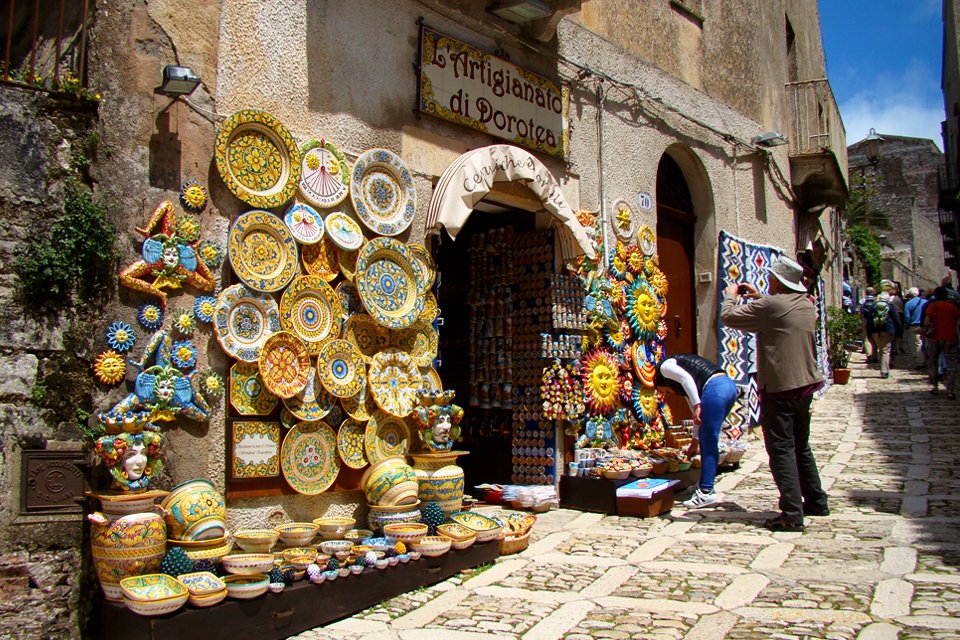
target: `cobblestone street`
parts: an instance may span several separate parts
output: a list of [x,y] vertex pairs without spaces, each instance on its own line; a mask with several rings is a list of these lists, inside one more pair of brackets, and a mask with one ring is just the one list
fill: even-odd
[[718,489],[726,500],[718,509],[686,512],[681,506],[659,518],[639,519],[560,510],[541,515],[529,550],[500,559],[492,568],[386,601],[347,620],[295,636],[299,640],[365,639],[472,640],[497,637],[530,640],[609,638],[682,639],[796,639],[869,640],[960,638],[960,477],[959,402],[929,395],[924,376],[896,368],[885,381],[875,369],[865,369],[862,356],[855,356],[850,385],[834,387],[814,405],[813,444],[831,502],[831,516],[806,519],[806,533],[770,533],[761,524],[774,513],[777,497],[760,440],[754,439],[739,469],[720,475]]

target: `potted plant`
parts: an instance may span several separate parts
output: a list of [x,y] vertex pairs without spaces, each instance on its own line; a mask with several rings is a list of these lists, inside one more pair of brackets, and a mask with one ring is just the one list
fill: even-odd
[[861,321],[858,315],[848,313],[844,310],[836,307],[828,307],[827,312],[827,323],[828,351],[829,363],[833,371],[833,379],[836,384],[846,384],[849,379],[850,371],[848,367],[850,354],[848,344],[859,339],[861,332]]

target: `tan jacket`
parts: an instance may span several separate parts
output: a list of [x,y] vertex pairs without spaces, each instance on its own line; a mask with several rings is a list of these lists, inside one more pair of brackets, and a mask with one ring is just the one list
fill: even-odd
[[772,393],[782,392],[822,382],[823,378],[817,367],[815,339],[816,310],[804,293],[781,293],[760,298],[743,305],[735,305],[735,296],[726,295],[721,308],[721,318],[724,324],[731,328],[757,333],[758,351],[758,385],[760,389]]

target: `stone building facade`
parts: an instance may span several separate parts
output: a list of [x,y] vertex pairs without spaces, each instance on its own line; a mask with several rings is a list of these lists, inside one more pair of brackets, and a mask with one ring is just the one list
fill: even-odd
[[944,101],[945,119],[942,123],[945,162],[939,178],[939,223],[944,250],[945,265],[955,271],[960,271],[960,202],[957,197],[960,193],[960,21],[960,5],[957,0],[943,0],[943,62],[941,83]]
[[[826,77],[816,0],[658,0],[640,3],[553,0],[549,16],[521,25],[493,15],[484,1],[395,0],[266,2],[243,0],[209,3],[180,0],[101,0],[94,3],[87,34],[87,85],[104,96],[93,115],[99,150],[86,174],[98,198],[108,203],[122,265],[138,258],[142,237],[137,231],[160,200],[174,199],[182,182],[193,179],[208,187],[211,203],[201,217],[202,235],[224,245],[231,220],[250,208],[227,191],[213,163],[215,133],[222,120],[239,109],[262,109],[279,118],[299,141],[322,136],[336,142],[351,161],[367,148],[382,147],[397,153],[412,171],[418,205],[413,224],[400,240],[436,243],[426,215],[438,177],[463,153],[503,141],[417,112],[418,22],[570,88],[568,153],[562,158],[537,153],[537,160],[555,178],[571,208],[604,213],[619,198],[632,204],[639,223],[652,226],[666,243],[665,226],[680,227],[689,256],[684,274],[667,273],[673,290],[688,292],[690,318],[683,320],[691,350],[716,357],[718,233],[723,230],[754,243],[776,246],[822,270],[829,303],[839,302],[840,279],[836,210],[847,198],[845,136]],[[104,348],[102,333],[107,320],[133,321],[141,298],[123,289],[99,303],[41,323],[29,320],[10,290],[10,275],[4,275],[7,321],[3,349],[2,486],[16,496],[21,489],[20,462],[24,450],[82,449],[74,407],[31,405],[30,397],[39,382],[48,386],[79,362],[84,375],[70,384],[91,391],[74,402],[88,411],[107,409],[126,393],[133,376],[117,389],[94,384],[88,370],[94,356]],[[0,587],[7,598],[24,604],[21,614],[0,618],[0,637],[16,633],[29,619],[39,637],[79,637],[85,632],[85,606],[96,587],[86,566],[85,527],[80,514],[25,515],[15,501],[4,503],[0,525]],[[0,202],[6,214],[38,219],[59,208],[57,185],[47,175],[66,165],[81,136],[36,124],[43,132],[43,154],[28,154],[39,168],[9,160],[25,156],[22,136],[3,136],[12,153],[0,154]],[[195,477],[208,478],[225,490],[226,424],[222,401],[205,424],[177,421],[166,430],[167,486]],[[338,514],[363,515],[362,498],[355,490],[309,496],[288,493],[228,494],[230,530]],[[47,111],[23,87],[2,85],[0,104],[15,122],[41,123]],[[175,99],[155,92],[167,64],[189,66],[203,82],[188,99]],[[513,183],[498,186],[487,199],[518,214],[543,211],[544,205],[530,189]],[[227,372],[229,362],[208,333],[202,335],[198,368]],[[1,246],[8,257],[30,226],[6,228]],[[198,292],[188,288],[171,299],[171,307],[190,306]],[[769,132],[780,133],[790,144],[775,147],[754,140]],[[229,283],[229,266],[217,274],[219,287]]]
[[[871,228],[880,242],[883,260],[882,273],[884,278],[900,282],[904,288],[915,286],[924,290],[936,286],[945,273],[943,247],[938,221],[938,172],[943,165],[943,155],[932,140],[892,135],[880,133],[879,153],[874,163],[869,161],[865,149],[865,141],[860,141],[848,147],[848,156],[853,188],[866,188],[866,207],[875,214]],[[879,218],[890,227],[886,229],[877,224]]]

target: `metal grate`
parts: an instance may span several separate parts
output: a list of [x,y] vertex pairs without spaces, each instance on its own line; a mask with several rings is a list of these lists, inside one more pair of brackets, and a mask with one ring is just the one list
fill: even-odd
[[5,19],[6,26],[0,46],[3,56],[2,74],[0,78],[3,82],[44,90],[77,92],[87,87],[86,61],[89,23],[92,16],[91,0],[6,0],[0,3],[0,19]]

